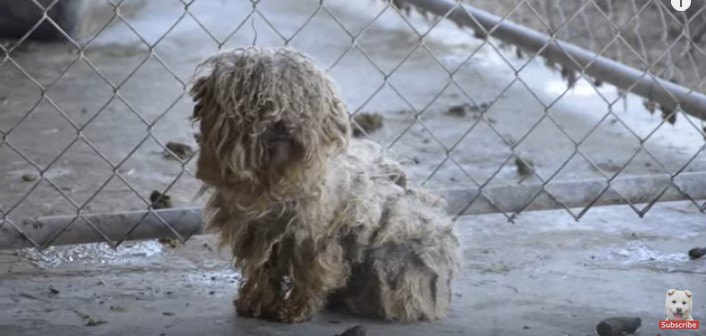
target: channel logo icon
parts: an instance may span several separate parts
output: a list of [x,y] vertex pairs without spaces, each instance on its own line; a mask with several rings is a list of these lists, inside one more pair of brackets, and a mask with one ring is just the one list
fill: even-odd
[[672,7],[676,10],[682,12],[687,10],[690,8],[692,1],[690,0],[671,0]]
[[681,290],[671,289],[666,292],[665,308],[666,312],[666,319],[659,322],[659,329],[668,330],[698,330],[700,326],[699,321],[694,319],[692,314],[693,310],[693,294],[688,290]]

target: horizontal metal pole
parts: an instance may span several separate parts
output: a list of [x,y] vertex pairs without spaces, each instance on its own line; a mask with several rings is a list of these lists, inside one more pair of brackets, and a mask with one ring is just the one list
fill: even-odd
[[[108,238],[112,241],[152,239],[175,236],[163,223],[167,223],[184,238],[201,232],[201,208],[182,208],[180,209],[172,209],[152,210],[158,217],[147,211],[136,211],[120,213],[90,214],[84,214],[77,218],[73,215],[45,217],[36,219],[25,219],[16,224],[20,230],[38,244],[43,246],[60,232],[65,229],[52,243],[52,245],[65,245],[106,241],[105,239],[86,223],[90,222]],[[35,246],[8,223],[0,223],[0,249],[16,249]],[[128,233],[139,221],[139,224],[132,232]]]
[[[669,176],[634,176],[618,178],[610,182],[611,187],[595,202],[595,198],[604,191],[609,184],[605,179],[553,182],[545,187],[539,183],[517,184],[501,186],[489,186],[482,189],[482,195],[478,189],[454,189],[437,191],[447,200],[449,213],[467,215],[503,212],[512,213],[523,211],[559,209],[602,205],[633,204],[652,202],[665,188],[670,187],[660,196],[659,201],[675,201],[688,199],[685,195],[674,187],[676,185],[693,199],[706,199],[706,173],[683,173],[674,178],[674,184]],[[145,211],[83,215],[108,237],[113,241],[126,240],[153,239],[173,236],[172,232],[156,216]],[[43,244],[73,221],[76,221],[54,241],[52,245],[60,245],[97,242],[103,241],[102,237],[86,224],[86,220],[73,216],[56,216],[21,221],[18,225],[21,230],[39,244]],[[201,231],[201,208],[180,208],[153,211],[184,238]],[[0,230],[0,249],[16,249],[34,246],[8,224],[4,223]],[[126,232],[141,220],[140,225],[129,235],[125,237]],[[545,188],[564,204],[559,203],[546,192]]]
[[655,175],[620,177],[610,182],[604,179],[579,180],[552,182],[545,186],[540,183],[533,183],[483,188],[481,196],[478,189],[465,189],[445,190],[442,194],[447,201],[450,213],[463,215],[494,213],[502,212],[515,213],[530,211],[597,206],[628,204],[641,204],[651,202],[664,191],[659,198],[659,202],[687,200],[687,195],[694,200],[706,200],[706,172],[697,173],[680,173],[673,181],[669,175]]
[[539,52],[543,56],[572,70],[583,71],[588,75],[656,102],[671,109],[676,109],[678,105],[685,113],[706,121],[706,95],[660,78],[653,74],[633,68],[572,44],[555,39],[547,35],[470,6],[460,4],[452,0],[401,0],[420,9],[442,17],[448,13],[447,18],[457,24],[471,28],[480,33],[487,32],[493,37],[531,52]]

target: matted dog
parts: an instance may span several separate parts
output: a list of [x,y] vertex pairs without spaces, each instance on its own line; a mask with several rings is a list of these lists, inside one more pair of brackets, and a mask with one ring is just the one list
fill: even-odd
[[234,304],[239,315],[293,322],[308,320],[330,303],[342,304],[356,314],[398,321],[434,320],[444,316],[449,306],[452,278],[456,272],[458,243],[442,200],[407,185],[407,179],[399,164],[387,158],[379,146],[371,142],[351,140],[349,118],[346,108],[332,80],[307,56],[288,48],[268,49],[249,47],[223,53],[209,59],[199,66],[191,93],[196,103],[192,118],[201,125],[198,140],[200,147],[196,175],[212,193],[204,212],[206,226],[219,234],[222,244],[232,249],[235,266],[243,275]]

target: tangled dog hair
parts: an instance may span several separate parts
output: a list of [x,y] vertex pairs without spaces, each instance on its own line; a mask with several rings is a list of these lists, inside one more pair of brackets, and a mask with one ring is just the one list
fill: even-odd
[[222,245],[232,249],[235,266],[243,275],[234,304],[239,315],[267,318],[285,322],[296,322],[310,319],[328,304],[344,306],[355,314],[399,321],[433,320],[445,316],[451,296],[450,282],[457,268],[457,240],[442,200],[408,186],[406,177],[399,164],[385,156],[379,146],[369,141],[351,141],[348,113],[331,79],[307,57],[289,48],[269,49],[250,47],[215,55],[199,66],[191,92],[195,103],[193,119],[200,124],[199,147],[196,175],[212,193],[203,214],[207,228],[219,234]]

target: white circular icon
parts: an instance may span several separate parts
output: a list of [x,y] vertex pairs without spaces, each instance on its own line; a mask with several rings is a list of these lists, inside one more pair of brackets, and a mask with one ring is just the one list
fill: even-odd
[[676,10],[682,12],[688,10],[691,5],[692,1],[690,0],[671,0],[672,7]]

